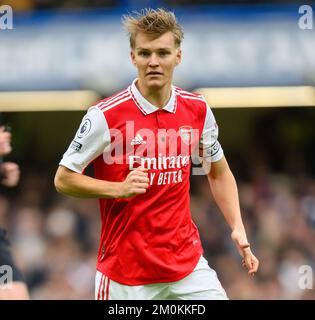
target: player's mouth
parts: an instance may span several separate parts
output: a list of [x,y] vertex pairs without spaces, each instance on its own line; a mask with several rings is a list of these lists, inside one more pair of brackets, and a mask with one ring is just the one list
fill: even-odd
[[149,72],[145,75],[150,76],[155,76],[164,75],[162,73],[154,71],[150,71],[152,72]]

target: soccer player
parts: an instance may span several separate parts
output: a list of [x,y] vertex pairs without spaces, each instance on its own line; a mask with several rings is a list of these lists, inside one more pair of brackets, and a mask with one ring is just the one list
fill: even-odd
[[[12,257],[10,249],[10,244],[6,236],[6,230],[0,228],[0,269],[1,267],[0,279],[5,276],[6,278],[6,283],[0,282],[0,300],[24,300],[29,299],[29,294],[22,275],[20,271],[16,266]],[[11,142],[11,133],[6,131],[3,125],[0,129],[0,156],[1,160],[0,167],[0,182],[2,186],[9,187],[13,187],[17,185],[20,177],[20,171],[18,165],[12,162],[2,162],[2,157],[8,154],[12,151]],[[12,279],[9,278],[12,274]]]
[[[173,73],[176,66],[181,62],[182,54],[180,45],[183,38],[183,32],[173,13],[161,9],[155,10],[147,9],[137,14],[124,17],[124,24],[130,35],[131,59],[137,70],[138,76],[127,89],[100,101],[90,108],[84,117],[74,139],[63,156],[55,177],[55,185],[58,191],[67,195],[86,198],[99,198],[102,226],[97,263],[95,294],[96,299],[228,299],[214,271],[203,256],[203,250],[198,231],[191,218],[190,209],[189,182],[192,154],[201,152],[203,161],[208,167],[207,175],[213,195],[232,231],[231,235],[250,275],[254,275],[258,268],[258,261],[251,251],[241,217],[237,186],[217,138],[218,130],[213,114],[202,96],[188,92],[172,85]],[[94,166],[94,178],[84,175],[84,170],[92,162]]]

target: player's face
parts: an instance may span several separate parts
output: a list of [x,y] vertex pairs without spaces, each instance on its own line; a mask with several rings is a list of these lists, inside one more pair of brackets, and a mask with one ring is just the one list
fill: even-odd
[[139,79],[143,85],[149,89],[158,89],[163,87],[172,83],[173,74],[175,66],[181,62],[181,52],[180,48],[176,46],[174,36],[171,32],[168,32],[155,39],[150,35],[143,33],[137,33],[135,40],[135,47],[131,52],[132,63],[137,67]]

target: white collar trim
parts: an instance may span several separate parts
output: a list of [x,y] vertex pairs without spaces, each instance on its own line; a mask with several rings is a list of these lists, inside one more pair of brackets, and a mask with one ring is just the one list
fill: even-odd
[[135,84],[138,79],[135,79],[132,83],[130,87],[130,91],[133,99],[138,108],[145,114],[150,114],[159,110],[164,110],[173,113],[175,113],[176,109],[176,93],[174,88],[172,85],[172,91],[171,96],[166,106],[161,109],[156,107],[143,97],[139,90],[138,89]]

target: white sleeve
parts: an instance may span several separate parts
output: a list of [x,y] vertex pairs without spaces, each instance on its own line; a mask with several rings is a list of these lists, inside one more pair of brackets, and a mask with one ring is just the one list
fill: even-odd
[[220,160],[223,156],[223,150],[218,140],[219,131],[216,122],[215,118],[209,106],[207,104],[207,110],[206,117],[203,130],[200,141],[200,156],[208,162],[215,162]]
[[79,128],[73,140],[68,148],[59,164],[68,168],[78,173],[82,173],[89,163],[98,157],[110,144],[110,134],[107,122],[101,110],[92,106],[83,118]]

